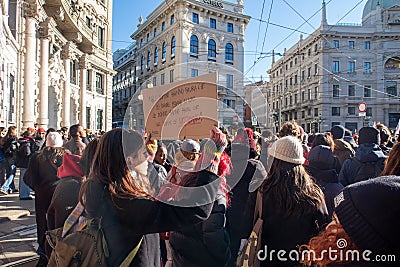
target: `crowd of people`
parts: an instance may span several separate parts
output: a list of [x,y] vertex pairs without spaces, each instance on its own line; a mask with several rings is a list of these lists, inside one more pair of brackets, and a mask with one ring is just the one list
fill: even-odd
[[[400,232],[395,222],[400,212],[398,202],[400,195],[400,143],[384,124],[361,128],[356,135],[338,124],[328,132],[308,134],[294,120],[284,124],[276,135],[270,129],[259,133],[249,128],[241,128],[232,137],[224,126],[210,128],[210,137],[199,140],[158,140],[148,134],[120,128],[93,136],[78,124],[66,129],[27,128],[18,139],[16,126],[1,130],[0,151],[0,172],[1,194],[18,192],[14,182],[17,167],[20,172],[18,191],[21,200],[32,200],[34,195],[37,227],[39,266],[47,266],[56,256],[46,238],[46,231],[65,226],[77,212],[80,219],[72,231],[79,229],[79,225],[91,218],[102,218],[101,225],[108,249],[107,266],[117,266],[129,259],[129,266],[169,267],[206,266],[237,266],[236,259],[254,225],[257,196],[261,194],[262,220],[261,251],[257,254],[260,266],[325,266],[329,264],[347,264],[355,266],[381,266],[364,258],[355,260],[341,257],[317,257],[326,250],[335,248],[338,252],[371,250],[374,256],[381,254],[394,255],[398,263],[400,247],[397,242]],[[289,257],[284,260],[276,255],[278,251],[302,253],[311,250],[319,254],[315,257]],[[338,240],[345,240],[348,246],[338,247]]]

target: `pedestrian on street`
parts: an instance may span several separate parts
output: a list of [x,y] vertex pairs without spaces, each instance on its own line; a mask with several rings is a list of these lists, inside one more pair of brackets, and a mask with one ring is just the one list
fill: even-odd
[[4,182],[1,187],[1,194],[6,194],[10,193],[17,192],[14,183],[15,174],[16,174],[15,156],[18,146],[18,141],[16,127],[14,126],[10,126],[5,136],[1,140],[1,146],[5,159],[5,168],[6,178]]
[[58,181],[57,173],[58,167],[62,165],[62,160],[65,150],[62,148],[63,142],[61,135],[56,132],[51,132],[47,135],[46,142],[46,147],[42,149],[39,153],[33,155],[29,162],[27,170],[23,178],[26,184],[35,191],[35,205],[37,229],[38,247],[37,252],[40,257],[38,266],[47,266],[47,258],[45,252],[45,233],[47,230],[47,211],[49,206]]

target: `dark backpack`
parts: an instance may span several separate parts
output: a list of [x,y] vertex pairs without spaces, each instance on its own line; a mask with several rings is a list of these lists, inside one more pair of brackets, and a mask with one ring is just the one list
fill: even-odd
[[27,168],[28,167],[29,159],[32,154],[32,152],[31,143],[27,140],[23,140],[18,142],[18,147],[16,151],[15,163],[17,167],[23,168]]
[[386,158],[379,158],[378,161],[372,162],[362,162],[358,159],[355,157],[353,157],[352,160],[356,161],[358,166],[357,169],[356,175],[355,175],[353,183],[354,183],[367,180],[373,178],[378,177],[381,172],[382,172],[384,167],[384,163]]

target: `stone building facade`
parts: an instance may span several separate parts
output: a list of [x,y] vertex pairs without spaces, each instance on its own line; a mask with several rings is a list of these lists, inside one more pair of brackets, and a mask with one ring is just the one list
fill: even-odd
[[111,45],[112,17],[112,0],[83,1],[51,0],[26,0],[22,1],[8,1],[15,9],[10,11],[15,13],[15,41],[18,47],[17,76],[15,84],[16,104],[15,123],[19,129],[36,126],[47,128],[52,127],[57,129],[63,126],[68,127],[73,124],[80,123],[83,127],[95,130],[107,130],[111,128],[112,98],[112,83],[113,67]]
[[[236,113],[243,121],[244,111],[244,89],[243,80],[244,58],[244,31],[251,17],[244,15],[243,0],[232,3],[220,1],[192,0],[174,0],[172,1],[163,1],[144,21],[140,17],[137,29],[131,36],[135,43],[133,59],[126,59],[130,56],[130,49],[116,61],[130,62],[114,77],[114,95],[133,96],[132,114],[133,114],[137,129],[144,129],[144,123],[140,90],[144,88],[170,83],[213,72],[218,72],[217,78],[219,101],[218,114],[220,122],[229,127],[233,127],[233,118]],[[118,114],[124,113],[123,108],[120,104]],[[130,85],[125,87],[118,85],[122,83]],[[127,79],[134,82],[124,82]],[[130,93],[125,93],[127,89]]]
[[[365,125],[381,122],[394,129],[400,117],[399,87],[400,81],[400,19],[400,1],[385,1],[369,0],[365,5],[361,24],[343,24],[331,25],[327,23],[325,2],[323,3],[321,24],[319,28],[305,39],[301,36],[299,41],[290,48],[284,51],[282,56],[278,61],[273,60],[272,65],[268,72],[270,76],[270,81],[267,93],[268,115],[268,127],[278,129],[283,122],[294,119],[308,132],[320,132],[329,130],[333,125],[340,124],[354,131]],[[358,104],[364,102],[368,105],[365,113],[359,112]]]

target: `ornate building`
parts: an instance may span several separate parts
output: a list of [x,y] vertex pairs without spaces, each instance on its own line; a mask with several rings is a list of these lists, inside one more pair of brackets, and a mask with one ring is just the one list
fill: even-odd
[[16,119],[14,123],[21,129],[31,127],[36,123],[41,127],[47,128],[52,127],[57,129],[61,127],[79,123],[86,128],[107,130],[111,128],[112,83],[113,68],[111,47],[112,13],[112,0],[83,1],[51,0],[27,0],[10,2],[10,14],[15,13],[14,29],[15,31],[14,40],[18,45],[18,60],[16,86]]
[[[244,58],[244,31],[251,17],[244,15],[243,1],[239,0],[236,4],[222,1],[190,0],[174,0],[172,1],[163,1],[144,21],[140,17],[137,29],[131,36],[136,45],[121,53],[121,57],[115,58],[118,73],[114,78],[114,97],[133,97],[132,112],[135,124],[138,129],[144,129],[144,123],[140,90],[144,88],[170,83],[213,72],[218,72],[218,81],[220,102],[218,115],[220,122],[229,127],[233,126],[233,117],[237,114],[243,121],[244,111],[244,89],[243,80]],[[120,102],[114,102],[114,114],[120,116],[125,112],[124,108],[126,104]]]
[[[400,0],[385,1],[369,0],[365,5],[362,17],[362,24],[343,24],[331,25],[327,23],[325,2],[323,4],[321,25],[318,29],[305,39],[301,36],[297,44],[285,51],[280,59],[272,62],[272,66],[268,71],[270,78],[267,100],[269,115],[268,127],[278,129],[283,122],[294,119],[308,132],[325,131],[329,130],[333,125],[340,124],[352,130],[356,130],[365,125],[375,122],[380,122],[388,125],[391,129],[395,128],[400,117],[399,90],[398,86],[400,81],[400,40]],[[366,113],[358,111],[358,105],[361,101],[367,104]]]

